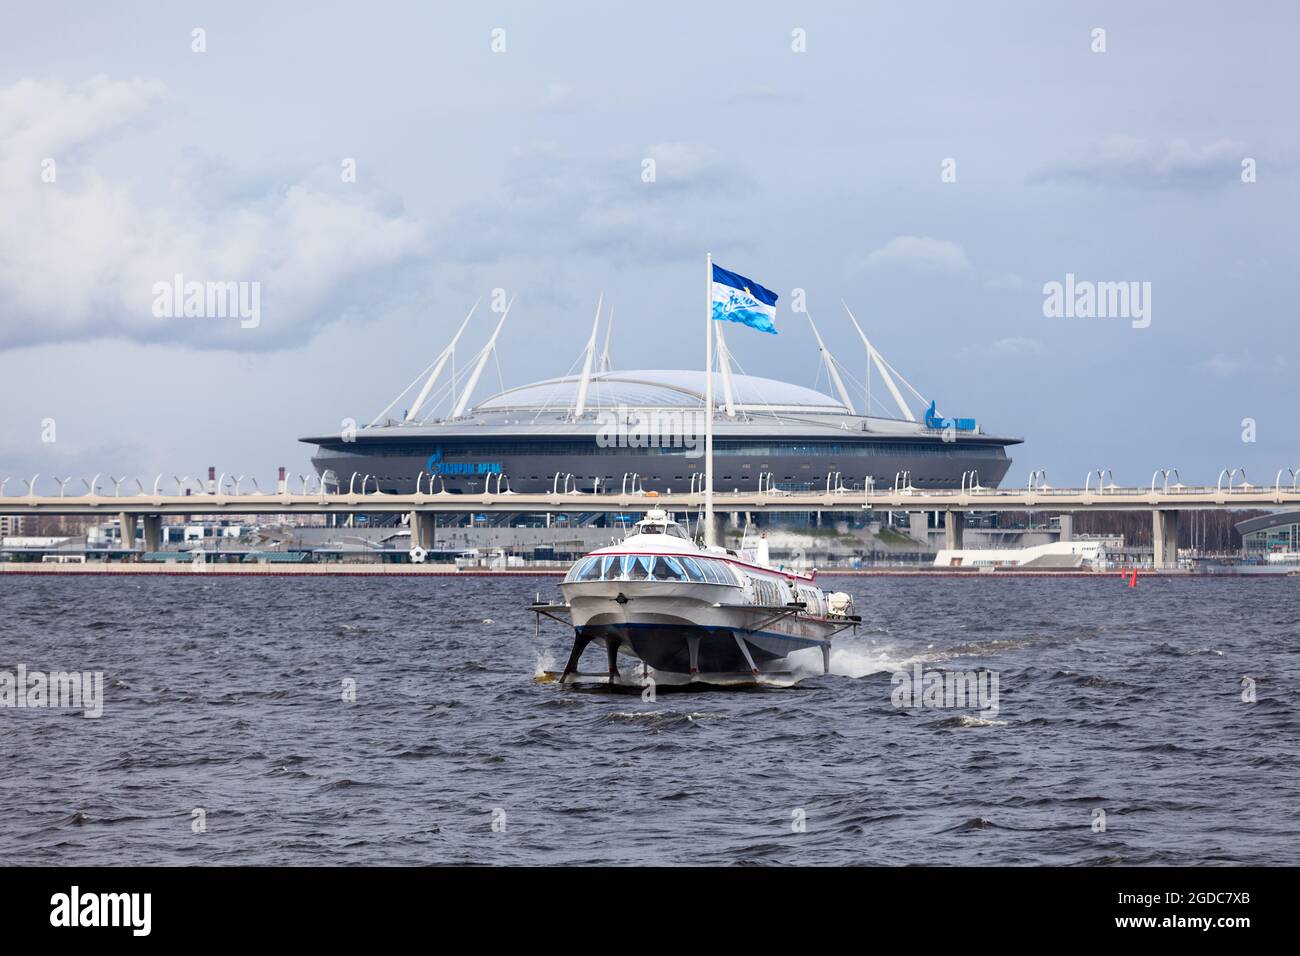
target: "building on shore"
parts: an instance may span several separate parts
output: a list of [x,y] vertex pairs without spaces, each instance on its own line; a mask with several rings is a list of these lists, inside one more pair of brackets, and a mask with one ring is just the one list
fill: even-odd
[[1235,527],[1242,540],[1242,556],[1248,559],[1275,561],[1300,561],[1300,512],[1293,511],[1264,514],[1236,523]]

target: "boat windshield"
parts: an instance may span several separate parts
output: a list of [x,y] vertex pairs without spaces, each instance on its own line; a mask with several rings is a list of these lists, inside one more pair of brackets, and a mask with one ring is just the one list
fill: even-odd
[[679,525],[672,523],[650,523],[642,522],[635,527],[634,533],[647,535],[664,534],[682,539],[689,540],[687,535]]
[[658,555],[605,555],[584,558],[572,566],[565,578],[565,583],[607,581],[641,581],[650,580],[670,582],[699,583],[736,586],[737,582],[731,568],[726,562],[712,558]]

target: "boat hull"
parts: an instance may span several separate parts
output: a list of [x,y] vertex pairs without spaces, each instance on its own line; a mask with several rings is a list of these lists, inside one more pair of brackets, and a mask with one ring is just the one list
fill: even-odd
[[722,585],[619,582],[562,585],[573,615],[576,655],[595,642],[605,647],[611,667],[619,653],[634,657],[658,671],[679,675],[740,674],[768,673],[782,670],[784,659],[794,651],[810,648],[828,649],[833,635],[843,628],[844,624],[812,617],[789,609],[762,608],[736,602],[741,588]]
[[[830,639],[804,638],[775,632],[682,623],[631,622],[587,625],[575,629],[577,639],[615,645],[618,651],[629,654],[658,671],[676,674],[742,674],[751,672],[751,661],[760,673],[772,670],[793,651],[828,644]],[[691,665],[691,643],[696,643],[694,670]],[[748,653],[748,659],[741,647],[742,640]]]

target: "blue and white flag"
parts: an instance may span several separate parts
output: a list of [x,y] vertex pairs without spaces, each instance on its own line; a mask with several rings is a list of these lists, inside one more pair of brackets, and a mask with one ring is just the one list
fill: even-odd
[[712,318],[740,323],[764,332],[778,334],[774,322],[778,295],[745,277],[714,264],[712,276]]

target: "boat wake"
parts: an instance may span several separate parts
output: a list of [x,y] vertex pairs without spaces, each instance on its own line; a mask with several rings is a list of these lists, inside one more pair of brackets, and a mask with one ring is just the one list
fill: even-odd
[[[547,677],[554,674],[555,670],[556,660],[553,654],[546,650],[538,651],[534,672],[533,679],[538,682],[549,682]],[[550,676],[549,680],[553,680],[554,676]]]
[[[882,672],[891,672],[910,666],[917,656],[905,657],[899,656],[892,645],[877,646],[860,640],[845,640],[833,643],[830,658],[829,676],[858,679]],[[792,652],[787,659],[793,673],[800,679],[822,675],[822,662],[820,653],[815,648]]]
[[[835,642],[831,650],[829,676],[857,680],[877,674],[909,669],[915,664],[940,664],[955,657],[965,656],[974,650],[970,645],[940,649],[931,647],[919,652],[908,653],[890,644],[878,644],[862,639],[848,639]],[[653,678],[657,687],[667,690],[720,688],[732,686],[789,688],[808,678],[824,677],[821,653],[815,647],[792,652],[787,656],[782,670],[762,674],[756,679],[747,674],[697,676],[693,681],[689,676],[646,669],[644,673]],[[536,683],[556,683],[559,677],[555,656],[546,650],[537,655],[533,678]],[[623,692],[643,690],[645,685],[642,664],[625,664],[620,669],[622,685],[615,688]],[[601,673],[582,673],[579,682],[589,687],[600,685],[609,686],[608,677]],[[987,653],[1016,646],[1013,642],[995,642],[980,649]]]

